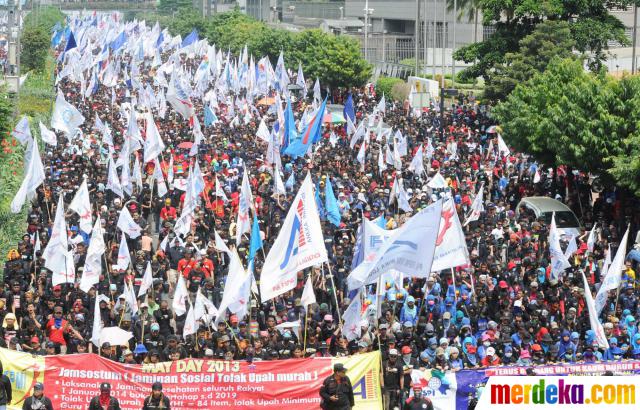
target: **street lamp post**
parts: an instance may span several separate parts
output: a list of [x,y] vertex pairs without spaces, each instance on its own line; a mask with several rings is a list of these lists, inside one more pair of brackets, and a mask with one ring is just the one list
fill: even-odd
[[418,76],[419,60],[419,46],[420,32],[419,34],[420,28],[420,0],[416,0],[415,7],[415,14],[416,18],[414,31],[415,31],[414,39],[415,45],[415,75]]
[[455,88],[455,71],[456,69],[455,64],[455,60],[453,55],[455,51],[456,45],[456,33],[457,11],[457,0],[454,0],[454,5],[452,18],[453,22],[453,32],[452,37],[453,35],[452,41],[453,39],[451,55],[452,73],[452,88]]
[[366,61],[368,61],[368,32],[369,20],[369,16],[373,14],[374,10],[369,8],[369,4],[368,0],[365,0],[364,17],[364,56]]

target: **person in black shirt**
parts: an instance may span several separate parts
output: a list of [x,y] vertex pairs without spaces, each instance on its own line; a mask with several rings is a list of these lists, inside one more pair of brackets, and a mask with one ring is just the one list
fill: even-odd
[[0,361],[0,408],[4,408],[11,402],[12,398],[12,386],[9,377],[4,374],[3,369],[3,365]]
[[48,397],[44,396],[44,387],[42,383],[35,383],[33,390],[33,395],[25,399],[24,404],[23,402],[22,410],[53,410],[52,402]]
[[168,397],[163,394],[162,385],[159,381],[152,384],[152,394],[146,397],[143,405],[142,410],[155,410],[159,409],[170,410],[170,401]]
[[325,379],[321,388],[320,389],[320,395],[322,399],[321,406],[322,410],[349,410],[355,406],[353,390],[350,379],[346,375],[347,370],[342,363],[336,363],[334,366],[334,374]]
[[405,404],[404,409],[407,410],[434,410],[434,407],[430,399],[426,397],[423,397],[422,390],[422,386],[418,385],[414,385],[413,388],[414,396],[408,399]]
[[110,395],[111,387],[110,383],[106,382],[102,382],[100,386],[100,394],[92,398],[89,405],[88,410],[120,410],[120,407],[118,399]]
[[395,349],[390,349],[388,360],[384,361],[382,365],[382,374],[385,409],[392,409],[397,406],[399,406],[400,400],[400,393],[404,386],[403,368],[397,359],[398,359],[398,351]]

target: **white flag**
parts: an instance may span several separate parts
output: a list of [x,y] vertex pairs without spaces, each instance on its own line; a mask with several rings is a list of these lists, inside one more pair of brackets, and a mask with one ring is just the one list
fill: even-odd
[[85,260],[85,263],[80,283],[80,289],[85,292],[88,292],[93,285],[99,282],[99,277],[102,272],[102,258],[106,249],[103,236],[103,232],[100,218],[97,218],[91,233],[90,241]]
[[279,170],[277,166],[275,166],[274,169],[274,186],[273,190],[275,195],[286,195],[286,189]]
[[164,197],[168,192],[167,188],[161,168],[160,163],[156,157],[154,162],[155,166],[153,176],[157,184],[158,197]]
[[436,245],[431,271],[436,272],[470,264],[470,260],[465,238],[461,223],[460,223],[453,199],[449,198],[443,205],[439,231],[436,240]]
[[317,77],[313,88],[314,98],[314,102],[320,103],[321,101],[322,103],[321,90],[319,80]]
[[127,207],[125,206],[120,210],[120,214],[118,219],[117,226],[122,232],[127,234],[131,239],[135,239],[141,235],[142,228],[134,221]]
[[423,149],[421,144],[417,151],[408,168],[408,170],[412,172],[416,175],[421,176],[424,172],[424,166]]
[[39,122],[40,135],[43,142],[45,142],[45,143],[53,146],[57,146],[57,137],[55,133],[47,128],[42,122]]
[[75,267],[73,255],[73,251],[67,251],[61,256],[64,261],[64,265],[61,269],[57,269],[52,271],[52,285],[54,286],[65,283],[75,283]]
[[158,129],[156,125],[152,113],[147,113],[145,117],[146,121],[146,138],[144,146],[144,162],[147,163],[157,158],[166,148],[159,133]]
[[587,241],[587,247],[589,252],[593,252],[596,240],[596,231],[597,223],[594,223],[594,224],[589,234]]
[[139,190],[141,191],[143,187],[142,174],[141,165],[140,163],[137,155],[135,155],[133,174],[132,176]]
[[125,235],[122,235],[118,252],[117,261],[116,267],[120,270],[126,271],[131,263],[130,253],[128,247]]
[[238,212],[236,223],[236,246],[241,242],[243,233],[250,232],[251,228],[250,210],[253,203],[253,197],[251,192],[251,188],[245,166],[243,173],[243,176],[240,195],[239,197]]
[[138,297],[142,297],[141,296],[146,294],[149,288],[150,289],[153,285],[153,281],[152,270],[150,262],[148,260],[147,265],[145,271],[138,293]]
[[267,256],[263,266],[260,287],[262,302],[267,301],[294,288],[297,281],[297,272],[311,266],[319,264],[327,261],[327,254],[323,237],[310,174],[307,175],[290,208],[277,237]]
[[262,140],[268,143],[270,142],[270,135],[271,135],[266,124],[265,123],[264,118],[262,118],[260,123],[258,129],[256,133],[256,136]]
[[251,286],[251,280],[252,276],[245,270],[239,257],[235,250],[231,253],[229,271],[225,283],[223,296],[219,309],[219,314],[215,321],[216,325],[219,321],[223,320],[227,309],[232,313],[236,314],[240,320],[248,313],[248,308]]
[[316,303],[316,299],[311,278],[311,274],[307,279],[303,291],[301,298],[301,302],[307,311],[308,310],[308,306],[312,304]]
[[395,230],[392,236],[385,242],[377,253],[374,261],[370,264],[359,264],[348,277],[349,290],[357,289],[365,285],[375,283],[382,274],[392,269],[411,277],[427,277],[431,271],[433,258],[442,212],[442,201],[438,201],[423,209],[412,217],[401,227]]
[[345,311],[343,317],[343,322],[342,335],[350,341],[361,337],[361,333],[362,307],[360,292],[358,292]]
[[129,283],[125,283],[124,290],[125,301],[131,308],[132,313],[135,315],[139,310],[137,299],[134,292],[132,283],[130,281]]
[[42,256],[45,261],[45,267],[53,272],[62,272],[66,275],[66,254],[68,250],[67,230],[66,220],[65,222],[63,195],[59,195],[54,221],[50,237]]
[[15,137],[23,146],[27,143],[32,140],[32,137],[29,125],[28,117],[25,114],[11,132],[11,136]]
[[19,213],[23,205],[27,199],[32,199],[35,195],[37,188],[45,181],[45,174],[37,143],[31,143],[32,147],[27,170],[25,176],[19,189],[11,203],[11,211],[14,213]]
[[621,285],[622,271],[625,267],[625,261],[629,229],[628,227],[621,241],[615,256],[611,263],[596,295],[595,302],[596,309],[599,315],[600,314],[605,305],[608,298],[608,292],[616,289]]
[[378,160],[378,164],[379,174],[382,175],[382,174],[387,168],[387,166],[385,162],[383,154],[382,149],[379,151]]
[[566,256],[562,251],[560,244],[560,237],[555,220],[555,211],[552,215],[548,238],[551,267],[550,275],[552,279],[557,279],[564,270],[571,266]]
[[603,327],[598,318],[598,315],[588,282],[583,271],[582,273],[583,282],[584,288],[585,302],[588,308],[590,325],[595,334],[595,339],[598,343],[599,347],[603,349],[608,349],[609,345],[606,336],[604,332]]
[[386,102],[384,94],[383,95],[381,99],[377,105],[375,109],[375,111],[385,113],[386,111]]
[[183,275],[179,273],[177,283],[172,304],[172,308],[176,316],[181,316],[187,312],[186,301],[188,297],[188,293],[184,279]]
[[221,186],[218,178],[216,174],[215,181],[215,186],[216,192],[215,194],[216,198],[220,198],[226,205],[229,201],[224,191]]
[[484,210],[483,199],[483,193],[484,183],[482,183],[478,192],[473,201],[470,209],[470,213],[467,216],[465,221],[464,226],[466,226],[471,222],[475,221],[479,219],[480,215]]
[[218,251],[223,252],[225,252],[230,258],[232,253],[224,241],[219,235],[215,229],[214,228],[215,242],[215,247]]
[[166,100],[174,109],[178,113],[185,119],[191,118],[194,114],[194,107],[187,92],[182,85],[180,80],[176,80],[176,74],[174,73],[171,78],[166,95]]
[[357,160],[361,165],[361,169],[365,170],[364,169],[365,165],[366,153],[366,142],[363,142],[358,152],[357,156]]
[[441,175],[439,171],[430,179],[430,180],[427,184],[428,187],[434,189],[444,189],[448,187],[447,183],[443,176]]
[[353,135],[357,130],[357,129],[355,125],[351,119],[349,115],[347,115],[346,118],[347,125],[346,129],[347,135]]
[[510,151],[508,147],[503,139],[500,134],[497,134],[498,144],[498,149],[499,153],[506,157],[510,155]]
[[79,215],[80,219],[79,225],[81,230],[87,234],[91,233],[92,225],[91,205],[87,183],[85,178],[77,191],[69,207],[69,209],[73,211]]
[[108,165],[108,178],[106,188],[110,190],[115,194],[121,197],[124,197],[124,192],[119,180],[115,163],[110,155]]
[[197,292],[194,307],[195,320],[199,320],[204,317],[205,323],[209,323],[212,319],[217,317],[219,314],[218,310],[211,301],[204,296],[199,288]]
[[578,250],[578,247],[575,235],[571,235],[567,248],[565,250],[564,255],[567,260]]
[[95,345],[99,347],[101,346],[100,340],[100,336],[102,329],[104,326],[101,315],[100,306],[99,306],[102,301],[109,303],[109,298],[104,295],[97,295],[95,299],[93,324],[92,333],[90,341]]
[[59,91],[56,99],[54,108],[51,119],[51,127],[56,130],[63,132],[68,135],[73,135],[78,127],[84,123],[85,119],[79,111],[72,105],[67,102],[61,92]]
[[183,329],[183,337],[185,340],[187,336],[197,333],[197,322],[195,316],[194,307],[190,306],[186,317]]

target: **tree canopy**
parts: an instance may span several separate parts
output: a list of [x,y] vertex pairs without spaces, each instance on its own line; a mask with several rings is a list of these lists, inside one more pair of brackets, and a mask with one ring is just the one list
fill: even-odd
[[[472,79],[482,76],[489,85],[497,75],[513,62],[509,60],[522,47],[521,40],[533,33],[538,25],[550,21],[567,23],[562,29],[569,28],[569,37],[565,40],[574,42],[572,46],[576,51],[585,54],[587,64],[594,72],[602,68],[610,40],[625,45],[629,44],[623,23],[608,11],[613,8],[624,8],[635,3],[640,4],[640,0],[617,0],[565,1],[543,0],[538,1],[524,0],[478,0],[478,5],[482,11],[484,24],[494,26],[496,31],[483,41],[466,46],[456,51],[455,58],[473,64],[461,73],[463,78]],[[564,48],[555,43],[545,42],[537,48],[538,52],[542,52],[547,56],[553,52],[559,52],[559,58],[564,56]],[[554,27],[554,33],[559,33],[558,27]],[[535,35],[539,40],[542,33]],[[499,76],[498,81],[505,80]]]
[[[625,77],[618,80],[602,73],[596,74],[584,71],[583,61],[572,59],[553,59],[545,71],[534,75],[532,79],[516,86],[512,93],[493,110],[493,115],[502,125],[504,138],[517,149],[529,153],[546,165],[558,165],[562,164],[614,178],[616,182],[631,189],[640,195],[640,162],[637,158],[640,151],[640,77]],[[636,154],[635,158],[629,158],[630,152]]]

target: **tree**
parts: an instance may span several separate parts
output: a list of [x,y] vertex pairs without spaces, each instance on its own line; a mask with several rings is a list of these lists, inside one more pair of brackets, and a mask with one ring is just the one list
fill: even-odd
[[518,52],[514,53],[507,53],[504,64],[497,64],[493,73],[486,85],[485,92],[485,98],[492,100],[503,100],[517,85],[530,79],[537,73],[544,71],[553,57],[562,58],[569,58],[573,56],[573,49],[575,42],[571,36],[570,24],[562,21],[546,21],[536,26],[532,33],[521,40]]
[[22,47],[21,54],[21,63],[23,68],[27,71],[33,70],[38,71],[42,71],[44,68],[50,44],[49,43],[49,37],[46,31],[39,26],[33,25],[25,26],[21,36]]
[[616,41],[626,46],[630,42],[626,37],[623,23],[608,12],[609,8],[624,8],[640,1],[636,0],[595,0],[578,2],[572,1],[556,1],[548,0],[542,1],[520,0],[480,0],[484,25],[494,25],[496,32],[482,42],[472,44],[456,51],[455,58],[473,64],[463,72],[463,78],[470,79],[482,76],[489,81],[496,66],[504,63],[506,54],[517,52],[521,39],[532,33],[536,26],[546,20],[563,21],[569,23],[576,50],[587,54],[587,63],[593,71],[597,71],[602,67],[609,41]]
[[474,21],[473,43],[477,42],[478,15],[481,8],[481,0],[447,0],[447,9],[449,12],[454,11],[454,8],[457,8],[457,19],[459,20],[466,16],[468,22]]
[[630,125],[628,108],[623,83],[603,74],[595,75],[584,70],[582,61],[571,59],[554,59],[544,73],[537,74],[528,82],[518,85],[505,101],[496,106],[492,113],[502,126],[505,140],[520,151],[527,152],[546,165],[565,165],[596,173],[608,172],[613,164],[613,158],[622,154],[622,141],[629,135]]

